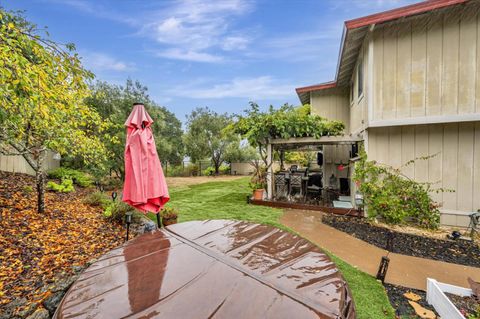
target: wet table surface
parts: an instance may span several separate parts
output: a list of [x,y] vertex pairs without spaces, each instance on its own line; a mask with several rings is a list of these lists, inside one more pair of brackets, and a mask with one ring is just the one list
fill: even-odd
[[302,238],[271,226],[237,221],[212,220],[188,222],[168,226],[166,230],[160,230],[137,237],[124,245],[107,253],[89,267],[70,288],[60,305],[54,318],[241,318],[355,318],[355,309],[347,284],[332,261],[319,248]]

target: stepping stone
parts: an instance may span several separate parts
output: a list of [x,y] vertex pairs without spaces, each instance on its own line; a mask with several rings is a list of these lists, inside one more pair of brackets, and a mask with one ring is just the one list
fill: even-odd
[[412,292],[406,292],[408,293],[404,293],[403,296],[412,301],[417,301],[421,300],[421,297],[418,295]]
[[434,312],[423,307],[419,304],[416,302],[408,300],[409,304],[413,307],[416,313],[420,318],[425,319],[436,319],[436,316]]

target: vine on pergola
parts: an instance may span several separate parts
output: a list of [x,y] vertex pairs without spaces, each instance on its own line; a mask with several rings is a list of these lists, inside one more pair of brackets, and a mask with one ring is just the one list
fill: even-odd
[[311,114],[309,104],[298,107],[286,104],[277,109],[272,106],[265,112],[260,111],[258,104],[250,101],[250,109],[246,110],[244,115],[237,116],[237,120],[234,126],[234,130],[249,142],[252,146],[257,147],[263,161],[267,166],[267,146],[270,140],[278,138],[286,139],[291,138],[308,137],[319,138],[322,136],[334,136],[342,134],[345,126],[342,122],[334,120],[328,120],[320,116]]

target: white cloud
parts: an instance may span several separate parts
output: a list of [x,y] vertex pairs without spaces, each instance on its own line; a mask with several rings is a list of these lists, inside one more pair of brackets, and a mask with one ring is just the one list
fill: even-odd
[[164,51],[160,51],[156,52],[157,57],[162,57],[172,59],[189,61],[215,63],[224,61],[222,56],[214,55],[208,53],[178,49],[172,48],[174,49],[168,49]]
[[95,52],[83,52],[82,54],[83,58],[83,62],[86,67],[95,71],[113,71],[122,72],[135,70],[133,65],[119,60],[107,54]]
[[206,99],[238,98],[257,99],[272,99],[288,97],[294,95],[294,85],[292,84],[283,83],[270,76],[258,76],[260,77],[246,78],[235,78],[228,82],[222,83],[200,88],[193,86],[187,86],[177,87],[169,92],[172,95],[191,98]]
[[213,55],[208,51],[228,51],[245,49],[250,39],[231,27],[233,19],[249,11],[252,6],[250,0],[227,0],[217,1],[185,0],[174,3],[158,12],[153,19],[149,19],[140,34],[152,37],[164,47],[158,55],[173,59],[188,60],[198,62],[218,62],[224,58],[217,55]]

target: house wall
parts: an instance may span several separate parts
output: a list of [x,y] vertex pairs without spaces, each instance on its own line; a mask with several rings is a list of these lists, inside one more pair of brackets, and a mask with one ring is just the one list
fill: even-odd
[[[358,56],[352,75],[350,87],[349,89],[351,89],[353,85],[353,90],[349,90],[350,121],[350,132],[357,133],[363,130],[367,124],[367,110],[369,95],[369,72],[370,64],[368,52],[369,48],[368,43],[370,38],[366,37]],[[359,97],[358,92],[359,80],[358,69],[360,60],[363,66],[363,92]]]
[[368,129],[368,158],[398,168],[408,161],[418,157],[437,154],[436,156],[427,160],[419,160],[415,164],[402,168],[402,172],[407,176],[421,182],[437,182],[434,187],[454,190],[455,192],[432,193],[432,198],[442,205],[441,210],[442,214],[441,219],[441,224],[456,226],[468,226],[469,221],[468,214],[480,208],[480,122],[401,126]]
[[[19,173],[23,173],[31,175],[35,175],[35,172],[26,161],[22,156],[8,156],[0,155],[0,170],[3,171]],[[60,167],[60,160],[54,159],[54,153],[49,151],[48,150],[44,163],[44,167],[48,170]]]
[[[323,182],[324,186],[329,186],[339,190],[340,185],[339,178],[348,178],[350,173],[348,167],[350,156],[351,145],[324,145],[323,148],[324,160],[323,171],[324,177]],[[337,177],[337,185],[330,185],[329,180],[332,174]],[[339,170],[338,168],[341,163],[344,167],[344,170]]]
[[479,3],[471,2],[467,6],[430,15],[426,18],[421,16],[399,23],[392,23],[376,27],[373,32],[373,76],[374,90],[372,117],[372,124],[379,121],[418,118],[435,118],[437,122],[454,122],[458,120],[468,120],[465,115],[480,114],[480,44]]
[[311,92],[311,110],[312,114],[315,114],[326,118],[332,120],[339,120],[345,124],[345,133],[350,133],[350,109],[349,104],[348,91],[344,89],[335,89],[333,90],[329,90],[326,92]]

